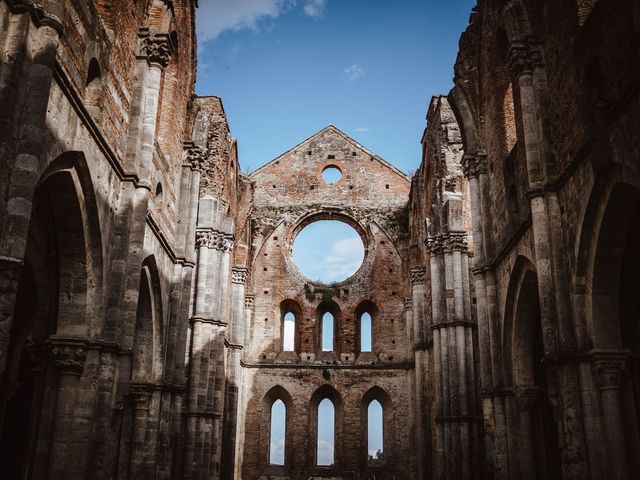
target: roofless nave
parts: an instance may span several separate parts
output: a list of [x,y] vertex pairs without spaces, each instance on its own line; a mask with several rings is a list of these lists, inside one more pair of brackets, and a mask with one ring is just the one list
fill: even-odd
[[[3,479],[481,479],[632,479],[640,469],[640,280],[640,257],[635,247],[640,221],[640,6],[625,0],[574,1],[480,0],[461,39],[452,92],[430,101],[420,169],[411,179],[331,125],[249,175],[240,174],[236,148],[219,97],[193,98],[196,53],[193,26],[195,3],[189,0],[95,1],[90,2],[5,0],[0,3],[0,462]],[[304,228],[326,219],[344,223],[355,231],[364,248],[361,265],[339,283],[325,284],[306,278],[293,260],[294,241]],[[325,181],[327,168],[337,176]]]

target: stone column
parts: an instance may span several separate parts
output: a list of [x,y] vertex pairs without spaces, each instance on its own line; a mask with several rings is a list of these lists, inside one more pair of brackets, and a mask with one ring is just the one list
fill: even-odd
[[233,235],[225,234],[223,240],[218,297],[218,321],[214,330],[215,334],[213,346],[214,351],[215,373],[213,387],[213,427],[211,463],[214,478],[220,478],[222,445],[222,420],[225,407],[226,373],[225,334],[230,318],[231,304],[229,292],[231,284],[231,257],[234,245]]
[[[239,393],[239,403],[237,425],[237,429],[235,453],[235,467],[234,474],[236,479],[242,478],[243,457],[245,433],[245,425],[247,398],[247,389],[242,388]],[[248,333],[253,321],[253,316],[255,301],[255,296],[247,293],[244,300],[244,316],[243,321],[246,326],[243,337],[243,343],[245,346],[248,342]],[[242,354],[244,355],[245,351],[243,348]]]
[[622,408],[622,400],[621,391],[623,374],[628,356],[628,352],[618,351],[597,351],[593,353],[595,370],[600,396],[603,422],[605,427],[606,440],[610,464],[613,468],[609,469],[608,476],[613,480],[625,480],[629,478],[629,465],[627,455],[627,448],[625,436],[625,421]]
[[132,384],[130,387],[130,397],[132,401],[133,409],[133,427],[130,456],[129,473],[131,480],[135,480],[144,478],[148,478],[150,472],[145,472],[144,465],[145,450],[148,449],[147,442],[147,432],[149,420],[149,414],[151,403],[153,390],[151,385],[143,384]]
[[87,352],[84,343],[80,341],[57,339],[51,342],[51,353],[58,371],[58,380],[57,395],[50,455],[49,472],[48,479],[53,480],[84,479],[86,474],[85,470],[90,438],[77,436],[79,432],[75,431],[77,402],[80,396],[82,377]]
[[47,112],[50,90],[53,80],[56,56],[60,38],[63,33],[64,2],[57,5],[40,6],[38,12],[39,20],[35,27],[31,22],[32,7],[23,6],[28,9],[13,26],[17,30],[6,46],[4,53],[15,60],[0,66],[0,186],[4,197],[0,209],[0,379],[5,370],[13,321],[16,295],[26,249],[33,197],[37,183],[46,165],[45,155],[43,151]]
[[222,478],[232,480],[234,479],[234,464],[236,456],[236,441],[239,412],[239,400],[242,395],[242,369],[240,364],[242,351],[244,344],[244,312],[245,286],[248,274],[248,268],[241,266],[237,266],[232,269],[231,319],[227,334],[228,342],[228,364],[223,424],[223,435],[221,471]]
[[412,288],[413,344],[415,371],[414,385],[415,389],[415,422],[414,429],[416,448],[415,447],[417,471],[418,478],[424,478],[427,469],[426,452],[429,447],[428,436],[431,433],[426,430],[427,416],[426,375],[426,356],[425,349],[426,345],[425,326],[426,321],[425,296],[425,267],[416,267],[411,269],[411,284]]
[[[550,169],[554,165],[546,160],[552,153],[547,151],[547,141],[545,137],[546,117],[546,85],[543,53],[540,44],[531,39],[525,42],[512,42],[509,54],[509,64],[518,85],[524,144],[529,189],[527,195],[530,200],[534,247],[544,341],[545,355],[552,356],[574,351],[576,342],[570,312],[567,284],[567,275],[562,246],[562,223],[556,196],[550,187]],[[560,404],[575,411],[572,415],[566,415],[562,411],[559,423],[564,451],[586,451],[583,424],[579,420],[582,416],[577,366],[557,364],[552,370],[555,375],[550,375],[549,388],[551,395],[558,394],[561,398]],[[563,473],[568,478],[584,478],[588,473],[586,455],[564,455],[563,460]]]

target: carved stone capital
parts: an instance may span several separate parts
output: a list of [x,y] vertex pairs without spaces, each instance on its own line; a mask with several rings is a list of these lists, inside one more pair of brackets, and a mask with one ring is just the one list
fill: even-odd
[[157,66],[163,69],[167,66],[171,59],[171,44],[168,36],[162,35],[158,36],[147,36],[142,38],[140,44],[140,50],[139,57],[147,59],[149,65]]
[[426,239],[426,243],[427,251],[432,255],[437,255],[443,251],[444,245],[439,237],[429,237]]
[[246,284],[246,282],[248,275],[248,269],[245,267],[233,267],[232,270],[232,283],[237,284],[242,284],[242,285]]
[[233,251],[234,245],[234,241],[233,236],[227,235],[225,236],[224,236],[221,243],[221,247],[220,249],[225,253],[230,253]]
[[206,230],[208,231],[196,231],[196,248],[200,248],[202,247],[211,249],[222,250],[224,242],[224,236],[221,232]]
[[593,353],[593,359],[596,378],[599,388],[603,390],[619,389],[621,386],[628,356],[628,352],[620,351],[598,351]]
[[193,145],[185,149],[185,165],[190,167],[193,170],[201,171],[205,168],[205,164],[207,156],[206,150],[202,147]]
[[482,174],[486,174],[488,172],[487,167],[486,155],[482,153],[477,153],[474,155],[464,155],[461,162],[462,167],[464,175],[467,179],[475,178]]
[[254,309],[255,301],[255,296],[253,295],[246,295],[245,298],[245,309],[249,309],[253,310]]
[[82,374],[86,357],[86,347],[83,343],[75,342],[55,341],[51,343],[50,350],[52,356],[55,364],[61,374],[67,374],[80,376]]
[[518,77],[524,74],[531,74],[536,66],[540,66],[544,64],[542,51],[539,45],[533,44],[527,44],[520,42],[516,42],[511,45],[508,56],[508,65],[514,77]]
[[424,267],[415,267],[410,270],[411,279],[411,284],[414,285],[421,285],[425,283],[425,274],[426,272]]
[[129,393],[135,409],[140,410],[149,410],[153,393],[153,386],[146,384],[131,384],[130,386]]
[[462,234],[450,234],[444,239],[444,244],[446,251],[451,252],[455,251],[464,252],[468,252],[468,246],[467,239],[466,235]]

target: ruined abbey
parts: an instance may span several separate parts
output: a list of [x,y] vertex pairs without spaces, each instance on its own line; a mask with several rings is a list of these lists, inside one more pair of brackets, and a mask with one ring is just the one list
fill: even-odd
[[[459,479],[630,480],[640,476],[640,4],[635,0],[479,0],[460,39],[451,92],[433,97],[428,107],[422,161],[415,175],[408,176],[331,124],[250,174],[243,173],[221,98],[195,96],[197,0],[0,0],[0,478],[8,480],[212,480],[455,480]],[[354,229],[365,247],[360,269],[340,283],[320,283],[305,276],[292,260],[293,241],[304,228],[322,220],[336,220]],[[379,421],[382,443],[373,457],[368,446],[368,423]],[[277,453],[273,441],[276,408],[286,433]],[[333,440],[329,454],[318,446],[326,434]],[[335,183],[322,178],[327,168],[339,171]],[[330,422],[319,420],[320,409],[331,411]],[[372,405],[381,410],[379,420],[370,415]]]

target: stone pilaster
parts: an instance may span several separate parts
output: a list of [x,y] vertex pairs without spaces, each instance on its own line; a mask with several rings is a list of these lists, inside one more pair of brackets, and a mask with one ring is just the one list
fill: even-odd
[[625,420],[622,407],[622,399],[621,390],[624,373],[629,354],[627,351],[594,351],[593,356],[593,364],[597,385],[600,391],[600,399],[603,422],[605,429],[610,464],[617,467],[609,472],[611,478],[617,480],[629,479],[629,464],[627,454],[625,432]]

